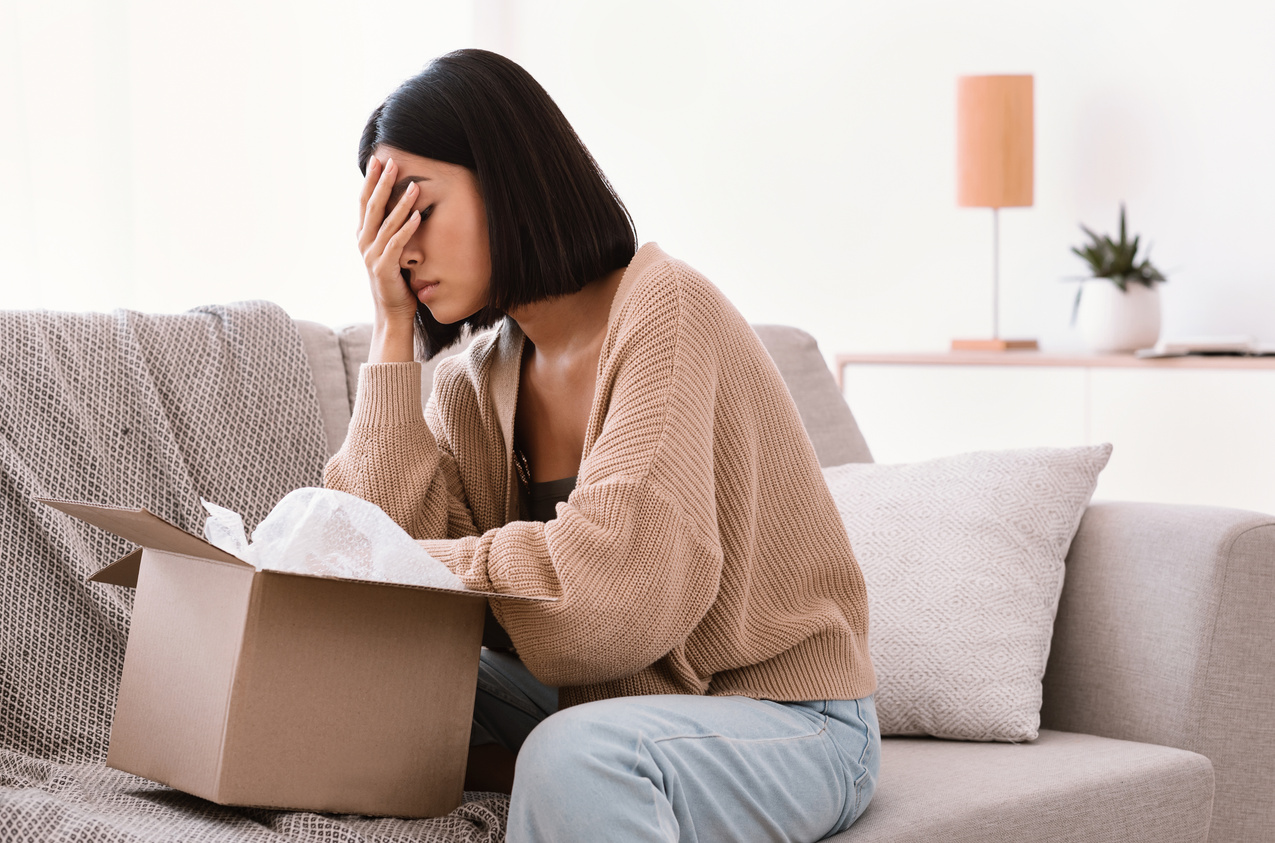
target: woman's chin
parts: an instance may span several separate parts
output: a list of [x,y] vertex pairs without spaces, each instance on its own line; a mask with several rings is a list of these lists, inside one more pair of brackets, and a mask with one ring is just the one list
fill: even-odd
[[440,324],[453,324],[461,321],[467,317],[464,315],[458,315],[449,308],[443,307],[433,306],[426,304],[426,306],[434,320]]

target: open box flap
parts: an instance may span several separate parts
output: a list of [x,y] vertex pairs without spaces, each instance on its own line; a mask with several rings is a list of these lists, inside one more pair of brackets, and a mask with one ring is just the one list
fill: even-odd
[[143,548],[140,547],[113,563],[99,570],[88,578],[88,581],[122,586],[132,588],[136,588]]
[[[34,498],[39,501],[147,548],[235,564],[250,568],[255,567],[144,509],[118,507],[46,498]],[[558,598],[525,596],[516,594],[470,591],[305,573],[266,569],[265,573],[367,583],[403,588],[425,589],[444,593],[536,602],[556,602]],[[101,569],[88,579],[92,581],[135,587],[140,565],[140,549]]]
[[[143,508],[128,508],[37,497],[36,500],[142,546],[163,551],[252,567],[247,563],[152,513]],[[131,558],[131,554],[115,564],[120,564]]]

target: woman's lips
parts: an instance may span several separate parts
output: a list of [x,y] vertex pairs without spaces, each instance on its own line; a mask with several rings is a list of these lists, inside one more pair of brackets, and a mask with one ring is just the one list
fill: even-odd
[[440,282],[427,282],[418,289],[416,293],[418,300],[425,302],[431,297],[434,291],[438,286]]

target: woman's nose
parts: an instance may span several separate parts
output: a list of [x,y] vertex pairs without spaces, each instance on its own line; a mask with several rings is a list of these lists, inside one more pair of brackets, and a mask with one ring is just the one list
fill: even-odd
[[418,237],[414,234],[404,246],[403,250],[400,256],[400,267],[406,269],[414,268],[420,265],[423,260],[423,252],[418,241]]

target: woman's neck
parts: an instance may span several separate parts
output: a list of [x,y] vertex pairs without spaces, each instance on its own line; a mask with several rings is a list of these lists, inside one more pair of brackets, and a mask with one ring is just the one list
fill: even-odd
[[607,330],[611,304],[625,271],[621,268],[571,294],[510,309],[509,313],[534,348],[527,350],[545,362],[553,361],[568,364],[583,357],[595,357]]

